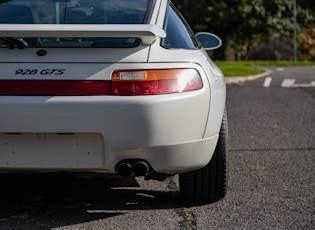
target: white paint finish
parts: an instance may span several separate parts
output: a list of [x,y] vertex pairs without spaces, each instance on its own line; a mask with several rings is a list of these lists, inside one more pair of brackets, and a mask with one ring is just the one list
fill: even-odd
[[0,24],[0,37],[137,37],[141,38],[144,44],[150,44],[154,41],[156,37],[161,38],[166,37],[166,32],[160,27],[156,25],[152,24]]
[[151,164],[153,168],[161,172],[172,174],[182,173],[185,172],[204,167],[210,160],[212,156],[215,149],[218,138],[218,134],[208,138],[192,141],[169,146],[159,146],[146,148],[126,149],[116,149],[114,154],[109,156],[113,156],[115,158],[108,160],[111,162],[118,162],[123,159],[130,157],[135,158],[145,159]]
[[155,24],[160,27],[163,28],[165,21],[165,16],[168,4],[168,0],[161,0],[160,4],[159,5],[159,10],[157,18]]
[[203,137],[205,127],[207,123],[207,119],[209,107],[209,88],[196,91],[178,94],[155,96],[145,96],[123,97],[116,96],[64,97],[61,96],[57,97],[0,97],[1,112],[0,115],[0,132],[5,133],[92,133],[100,133],[104,137],[108,147],[121,147],[130,148],[152,146],[170,145],[200,139]]
[[[122,148],[112,149],[111,152],[106,152],[106,159],[103,151],[107,150],[104,146],[104,142],[102,138],[99,134],[84,134],[62,135],[47,133],[29,133],[27,134],[0,134],[0,145],[2,151],[0,157],[0,168],[3,170],[25,170],[48,171],[62,170],[71,171],[95,171],[114,172],[117,163],[125,159],[136,158],[148,161],[155,170],[166,173],[173,174],[185,172],[203,167],[210,161],[218,139],[218,135],[209,138],[176,144],[177,145],[168,145],[152,147],[138,148]],[[40,134],[41,138],[37,138]]]
[[1,168],[21,168],[26,169],[30,168],[55,169],[67,168],[72,169],[79,168],[83,169],[90,168],[101,168],[104,164],[103,155],[104,143],[101,135],[97,134],[88,133],[60,135],[49,133],[35,133],[13,134],[0,134],[0,144],[1,148],[0,165]]
[[[163,0],[156,0],[155,4],[156,4],[152,13],[152,14],[149,24],[156,24],[157,20],[158,20],[159,14],[161,7],[161,2],[162,4]],[[161,27],[160,25],[161,29],[163,27],[163,23]]]
[[[111,80],[111,74],[106,71],[110,64],[81,63],[60,63],[56,64],[52,63],[21,63],[17,66],[16,63],[0,63],[0,80],[37,80]],[[22,70],[24,69],[33,70],[32,74],[26,75],[16,74],[16,70]],[[53,70],[63,70],[61,75],[49,74],[50,73],[54,73]]]
[[47,51],[47,55],[43,56],[39,56],[36,54],[39,49],[33,48],[21,49],[15,49],[11,50],[6,48],[0,48],[0,63],[65,63],[113,63],[122,62],[126,63],[135,62],[139,63],[143,62],[147,62],[150,46],[141,45],[138,47],[125,49],[121,48],[113,49],[115,48],[43,48]]

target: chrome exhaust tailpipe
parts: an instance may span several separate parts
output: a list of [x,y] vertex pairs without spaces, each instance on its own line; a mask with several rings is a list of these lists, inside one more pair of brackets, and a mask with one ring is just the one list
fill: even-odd
[[127,163],[121,163],[117,165],[116,168],[116,172],[119,176],[124,177],[128,177],[132,175],[133,174],[133,170],[131,165]]
[[149,165],[145,162],[143,161],[139,161],[138,163],[137,161],[133,167],[133,172],[135,176],[144,176],[148,173],[150,168],[149,169]]
[[144,176],[148,174],[150,170],[150,167],[148,163],[142,160],[136,160],[130,159],[132,160],[125,160],[117,164],[115,169],[116,173],[117,174],[122,177],[127,177],[136,176],[136,177],[140,176]]

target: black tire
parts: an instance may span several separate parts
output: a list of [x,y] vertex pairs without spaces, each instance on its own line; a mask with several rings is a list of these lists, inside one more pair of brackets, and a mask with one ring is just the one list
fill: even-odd
[[215,151],[211,160],[204,168],[190,172],[179,175],[179,184],[181,197],[186,200],[195,201],[217,201],[224,197],[226,193],[227,189],[227,174],[228,145],[228,127],[226,111],[224,111],[218,142]]

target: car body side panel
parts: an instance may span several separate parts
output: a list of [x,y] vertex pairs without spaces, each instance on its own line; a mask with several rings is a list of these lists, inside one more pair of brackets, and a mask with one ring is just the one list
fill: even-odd
[[196,50],[174,49],[165,49],[156,43],[151,46],[151,54],[158,53],[161,55],[149,55],[149,62],[160,62],[162,59],[165,63],[170,62],[175,58],[180,56],[182,60],[188,63],[200,63],[200,65],[204,67],[202,70],[205,75],[205,79],[207,79],[203,82],[208,84],[210,88],[210,93],[209,97],[211,98],[209,107],[208,122],[206,126],[205,131],[204,137],[210,137],[219,133],[223,112],[225,108],[226,92],[226,88],[225,84],[224,77],[221,71],[212,61],[204,50],[200,50],[197,53]]

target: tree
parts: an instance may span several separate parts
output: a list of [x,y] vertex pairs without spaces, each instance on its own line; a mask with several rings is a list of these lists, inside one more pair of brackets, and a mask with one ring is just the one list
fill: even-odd
[[301,58],[304,60],[315,60],[315,24],[314,27],[310,28],[303,28],[302,31],[303,36],[302,41],[299,48],[301,53]]
[[[184,16],[190,23],[195,31],[208,31],[217,34],[222,40],[223,46],[214,52],[214,59],[225,60],[225,51],[229,42],[236,52],[242,49],[246,51],[256,42],[267,40],[271,34],[276,33],[289,37],[292,35],[293,28],[292,0],[223,0],[219,1],[215,0],[200,0],[196,1],[186,0],[174,0],[175,5],[180,9]],[[315,21],[315,5],[312,0],[305,0],[302,2],[297,0],[298,8],[298,21],[300,25],[307,25]]]

